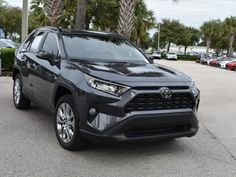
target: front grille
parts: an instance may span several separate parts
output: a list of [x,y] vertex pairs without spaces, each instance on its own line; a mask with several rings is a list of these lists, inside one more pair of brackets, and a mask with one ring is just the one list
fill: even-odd
[[190,108],[193,109],[194,107],[194,102],[192,97],[190,93],[172,93],[172,95],[171,99],[165,99],[159,94],[161,93],[149,93],[147,94],[140,94],[135,97],[126,105],[126,110],[125,108],[126,113],[134,111],[144,111],[157,110],[176,109]]
[[175,126],[169,126],[156,128],[148,129],[134,129],[127,132],[126,131],[126,136],[129,137],[134,137],[147,136],[151,136],[167,134],[177,133],[186,132],[190,130],[190,126],[188,125],[179,125]]

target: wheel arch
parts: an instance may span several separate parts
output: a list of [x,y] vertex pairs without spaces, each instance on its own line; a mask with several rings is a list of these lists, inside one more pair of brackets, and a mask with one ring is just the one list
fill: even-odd
[[58,101],[62,96],[67,95],[72,95],[73,97],[73,88],[70,88],[72,87],[64,84],[58,84],[56,87],[55,91],[54,94],[55,92],[53,99],[53,104],[54,108],[55,108]]
[[19,74],[20,74],[20,70],[18,68],[14,68],[13,71],[12,79],[14,80],[18,73]]

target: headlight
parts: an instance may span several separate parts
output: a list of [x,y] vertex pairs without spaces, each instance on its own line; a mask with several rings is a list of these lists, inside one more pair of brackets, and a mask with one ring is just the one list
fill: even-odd
[[193,96],[197,96],[199,92],[199,91],[194,82],[193,80],[190,87],[191,92],[195,95]]
[[94,78],[90,76],[86,75],[85,77],[89,85],[94,88],[105,92],[113,95],[119,96],[126,92],[126,91],[130,89],[129,87],[117,84],[112,83],[98,79]]

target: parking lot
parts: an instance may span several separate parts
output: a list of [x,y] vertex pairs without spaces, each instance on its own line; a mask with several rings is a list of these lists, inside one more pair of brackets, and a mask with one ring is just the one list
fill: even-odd
[[201,101],[199,113],[200,127],[199,133],[194,138],[184,138],[172,141],[140,144],[106,145],[90,145],[86,150],[75,152],[69,152],[60,147],[56,139],[53,128],[52,115],[44,111],[33,105],[30,110],[24,111],[16,110],[13,105],[12,98],[12,78],[0,77],[0,150],[1,154],[0,163],[0,176],[48,176],[89,177],[93,176],[100,177],[121,177],[139,177],[143,176],[148,177],[235,177],[236,175],[236,72],[232,72],[191,62],[156,60],[157,63],[166,65],[179,70],[191,76],[195,81],[201,92]]

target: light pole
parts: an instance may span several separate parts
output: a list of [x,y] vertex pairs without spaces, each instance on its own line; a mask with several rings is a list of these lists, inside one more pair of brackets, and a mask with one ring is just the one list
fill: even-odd
[[28,0],[23,0],[22,13],[22,20],[21,35],[21,42],[25,41],[24,40],[28,35]]
[[158,42],[157,51],[160,51],[160,40],[161,28],[161,24],[159,22],[158,27]]

